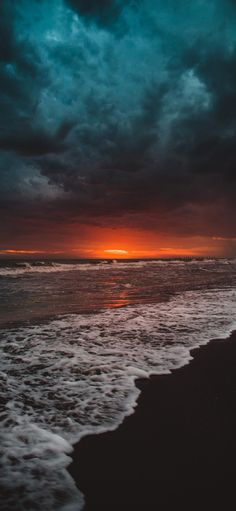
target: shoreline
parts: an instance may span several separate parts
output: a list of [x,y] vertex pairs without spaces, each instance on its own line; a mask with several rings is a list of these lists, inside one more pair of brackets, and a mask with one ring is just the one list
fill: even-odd
[[[164,509],[168,510],[177,504],[181,508],[192,509],[203,501],[216,505],[234,494],[234,483],[236,471],[236,336],[236,330],[228,338],[212,340],[207,344],[194,349],[190,353],[193,358],[188,364],[166,374],[136,380],[136,385],[141,391],[134,413],[124,419],[123,423],[115,430],[95,435],[84,436],[74,447],[73,461],[69,468],[69,472],[84,495],[86,503],[84,511],[116,510],[129,511],[140,509]],[[189,500],[194,494],[194,502],[190,504]]]

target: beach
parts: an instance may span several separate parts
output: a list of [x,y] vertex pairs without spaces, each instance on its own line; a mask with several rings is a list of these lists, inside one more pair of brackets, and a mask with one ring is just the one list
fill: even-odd
[[1,511],[82,511],[154,509],[171,509],[176,505],[189,508],[207,492],[209,498],[219,500],[219,488],[224,498],[223,507],[234,477],[235,384],[234,379],[236,355],[234,337],[227,342],[230,333],[236,330],[235,315],[236,260],[194,260],[103,262],[51,261],[3,263],[0,267],[0,298],[1,304],[0,327],[0,399],[1,403],[0,420],[1,453],[0,464],[0,497]]
[[168,510],[173,508],[186,509],[215,509],[219,504],[222,509],[234,509],[235,498],[234,494],[236,447],[236,331],[226,340],[215,340],[191,352],[193,359],[189,364],[166,375],[155,376],[147,380],[137,380],[136,385],[142,390],[134,414],[127,418],[116,431],[85,437],[75,448],[70,472],[85,496],[86,503],[85,511],[109,510],[162,509]]
[[0,395],[0,511],[196,511],[236,511],[236,259],[236,0],[0,0]]

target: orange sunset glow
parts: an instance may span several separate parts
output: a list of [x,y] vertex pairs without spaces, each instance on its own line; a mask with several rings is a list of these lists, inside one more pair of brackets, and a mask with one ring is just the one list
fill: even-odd
[[126,229],[121,229],[117,230],[105,228],[93,228],[84,232],[80,243],[66,239],[59,247],[48,243],[46,247],[21,247],[0,249],[0,256],[22,257],[26,256],[34,258],[54,256],[58,258],[69,257],[75,258],[108,259],[164,258],[181,257],[200,257],[216,255],[223,256],[226,250],[226,245],[230,246],[236,242],[233,240],[227,240],[216,237],[212,238],[208,237],[176,238],[178,237],[157,236],[150,232],[138,231],[134,231]]
[[128,258],[132,259],[139,258],[156,258],[212,256],[214,254],[219,256],[223,255],[225,248],[225,241],[208,237],[197,236],[193,237],[187,237],[169,236],[139,229],[119,228],[115,229],[107,228],[91,227],[84,235],[83,245],[75,242],[72,250],[74,254],[81,257],[102,258],[110,258],[123,259]]
[[128,250],[118,249],[107,249],[103,251],[105,252],[103,253],[110,255],[124,256],[128,256],[129,252]]
[[234,497],[235,462],[236,314],[236,0],[0,0],[0,425],[2,468],[0,472],[0,511],[123,511],[182,508],[190,509],[209,500],[211,510]]

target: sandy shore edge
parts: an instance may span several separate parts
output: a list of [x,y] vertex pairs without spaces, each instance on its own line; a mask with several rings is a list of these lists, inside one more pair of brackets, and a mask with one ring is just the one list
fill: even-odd
[[207,344],[191,351],[193,359],[189,364],[174,371],[169,375],[154,376],[147,380],[137,380],[136,384],[142,391],[134,414],[126,418],[119,428],[112,432],[84,437],[75,447],[72,463],[69,470],[86,499],[86,511],[153,509],[172,509],[173,503],[181,508],[189,508],[189,498],[195,495],[191,508],[208,499],[212,506],[219,503],[219,499],[226,501],[233,491],[236,474],[236,331],[227,339],[211,341]]

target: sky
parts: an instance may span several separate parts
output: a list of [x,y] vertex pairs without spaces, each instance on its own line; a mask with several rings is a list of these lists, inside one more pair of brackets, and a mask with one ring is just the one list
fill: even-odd
[[179,255],[203,255],[236,256],[236,143],[236,0],[17,0],[5,0],[0,3],[0,255],[69,254],[74,257],[113,257],[116,250],[119,257],[148,257]]

